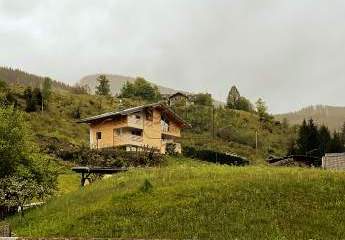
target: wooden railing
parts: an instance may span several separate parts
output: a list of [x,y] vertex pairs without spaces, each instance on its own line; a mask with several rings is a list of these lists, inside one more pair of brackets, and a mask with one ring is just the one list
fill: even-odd
[[115,136],[114,140],[114,144],[117,145],[123,145],[127,144],[136,145],[141,145],[143,142],[143,138],[144,137],[135,135],[129,134],[124,134],[120,136]]
[[130,116],[132,117],[128,117],[128,125],[129,127],[133,127],[142,129],[143,127],[143,120],[142,118],[138,119],[136,119],[134,115],[134,117]]

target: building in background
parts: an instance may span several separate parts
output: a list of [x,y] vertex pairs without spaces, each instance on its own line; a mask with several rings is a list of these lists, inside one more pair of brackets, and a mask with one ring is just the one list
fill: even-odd
[[345,153],[326,153],[324,157],[322,157],[322,168],[327,169],[344,170],[345,168]]

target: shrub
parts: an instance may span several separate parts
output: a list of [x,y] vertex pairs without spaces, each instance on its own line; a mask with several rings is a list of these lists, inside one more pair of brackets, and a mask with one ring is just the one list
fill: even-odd
[[158,165],[164,161],[164,156],[149,150],[138,151],[134,152],[130,152],[120,148],[111,148],[96,150],[98,149],[90,149],[82,148],[75,154],[75,159],[79,164],[89,166],[117,167],[142,166],[153,166]]
[[152,191],[153,187],[153,186],[149,180],[147,179],[145,179],[143,184],[142,185],[139,190],[144,193],[148,193]]
[[62,141],[56,138],[47,138],[42,136],[41,138],[45,141],[42,145],[43,151],[56,157],[66,161],[71,161],[83,166],[117,167],[142,166],[152,166],[160,164],[164,161],[164,156],[155,152],[150,149],[144,149],[143,151],[129,152],[124,149],[118,148],[95,149],[91,149],[87,146],[81,146],[81,147],[68,143]]
[[192,146],[184,146],[183,149],[183,155],[187,156],[188,157],[196,158],[209,162],[231,165],[242,166],[249,164],[249,161],[245,158],[237,155],[229,154],[212,150],[208,149],[197,148]]
[[71,117],[75,119],[80,119],[81,117],[81,110],[80,106],[78,106],[74,108],[71,113]]
[[166,146],[166,154],[169,155],[177,155],[176,148],[176,143],[167,143]]

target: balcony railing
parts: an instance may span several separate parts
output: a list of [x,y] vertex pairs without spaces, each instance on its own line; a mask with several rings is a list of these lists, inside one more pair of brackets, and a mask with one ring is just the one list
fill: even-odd
[[135,145],[141,145],[143,142],[143,138],[144,137],[131,134],[122,134],[124,135],[116,136],[114,138],[114,144],[117,145],[124,145],[128,144]]
[[142,129],[143,127],[143,120],[142,118],[138,119],[134,117],[129,117],[128,120],[128,125],[129,127],[133,127]]

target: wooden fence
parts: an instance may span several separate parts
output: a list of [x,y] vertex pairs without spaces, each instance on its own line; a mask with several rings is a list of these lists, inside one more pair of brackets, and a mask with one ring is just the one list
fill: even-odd
[[322,168],[326,169],[345,170],[345,153],[328,153],[323,157],[322,158]]

